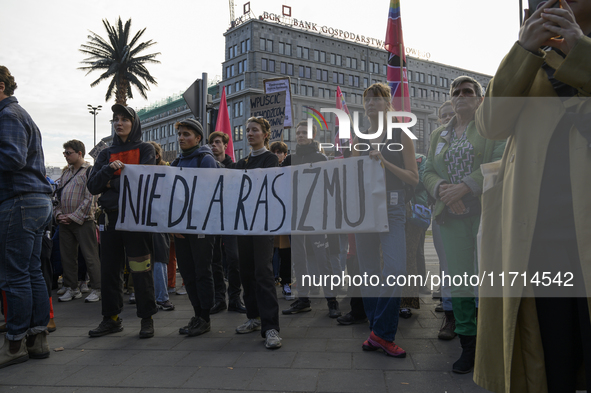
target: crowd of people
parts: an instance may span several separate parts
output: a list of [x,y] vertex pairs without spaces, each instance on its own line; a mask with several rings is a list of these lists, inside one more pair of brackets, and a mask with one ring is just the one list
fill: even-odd
[[[490,297],[469,284],[444,283],[435,295],[442,300],[434,311],[444,313],[438,339],[452,340],[458,335],[462,353],[451,369],[457,373],[474,372],[474,381],[495,392],[529,391],[573,392],[591,378],[591,327],[586,289],[591,272],[589,182],[591,175],[591,104],[582,98],[591,95],[591,2],[561,2],[562,8],[552,8],[552,1],[534,11],[524,24],[519,37],[486,90],[469,76],[460,76],[451,83],[449,100],[438,109],[440,127],[432,132],[427,157],[415,153],[413,140],[398,128],[389,141],[403,146],[398,152],[383,148],[387,133],[377,134],[392,110],[390,86],[376,82],[363,93],[364,107],[376,147],[364,152],[347,149],[341,159],[363,154],[380,163],[385,175],[388,232],[335,235],[312,234],[287,236],[253,235],[156,234],[116,230],[121,170],[127,165],[164,165],[160,145],[141,141],[140,119],[131,107],[113,104],[113,145],[101,151],[92,167],[85,160],[85,145],[74,139],[63,144],[67,165],[55,189],[46,181],[40,131],[13,95],[16,84],[7,68],[0,66],[0,287],[4,292],[5,343],[0,352],[0,367],[50,355],[46,332],[55,328],[50,300],[56,267],[42,257],[42,245],[53,220],[57,227],[63,287],[58,291],[59,301],[68,302],[86,295],[85,302],[101,302],[103,319],[88,335],[94,338],[121,331],[125,285],[132,286],[138,315],[141,320],[140,338],[154,337],[154,313],[174,310],[169,294],[176,263],[195,314],[178,333],[196,337],[212,330],[211,314],[227,310],[245,314],[247,320],[235,329],[239,335],[259,331],[267,349],[281,348],[278,288],[286,300],[295,300],[281,314],[288,315],[311,311],[310,296],[323,296],[328,304],[328,316],[343,325],[368,324],[369,334],[360,349],[381,352],[399,359],[407,354],[395,341],[399,318],[410,318],[425,287],[382,286],[379,290],[352,286],[346,289],[352,309],[343,315],[337,300],[341,290],[304,286],[300,278],[308,274],[325,275],[360,272],[381,277],[415,274],[425,276],[424,241],[430,226],[441,273],[473,276],[485,267],[523,272],[568,270],[574,273],[575,290],[564,297],[548,297],[540,288],[526,288],[516,296]],[[175,124],[181,154],[169,165],[184,168],[242,170],[319,163],[329,160],[303,121],[295,125],[296,148],[290,155],[284,142],[269,143],[270,123],[262,117],[250,117],[245,124],[250,154],[235,163],[225,152],[229,141],[226,133],[214,132],[207,138],[198,120],[188,118]],[[500,160],[499,174],[492,188],[484,189],[483,165]]]

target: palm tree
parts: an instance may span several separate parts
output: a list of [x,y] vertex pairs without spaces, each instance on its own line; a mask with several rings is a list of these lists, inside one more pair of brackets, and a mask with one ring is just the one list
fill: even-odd
[[146,93],[149,89],[148,83],[157,85],[156,81],[150,74],[144,64],[149,63],[161,63],[154,58],[161,52],[140,56],[136,56],[142,51],[157,43],[151,40],[137,44],[146,29],[139,30],[130,41],[130,34],[131,18],[126,22],[124,27],[120,17],[115,28],[104,18],[103,23],[108,34],[108,40],[104,39],[97,34],[91,31],[86,44],[82,44],[80,51],[90,56],[80,63],[87,65],[78,69],[88,71],[86,75],[94,71],[102,72],[99,78],[90,84],[94,87],[104,80],[111,78],[105,98],[107,102],[115,93],[115,100],[117,104],[127,105],[127,98],[133,98],[131,86],[135,86],[142,97],[147,98]]

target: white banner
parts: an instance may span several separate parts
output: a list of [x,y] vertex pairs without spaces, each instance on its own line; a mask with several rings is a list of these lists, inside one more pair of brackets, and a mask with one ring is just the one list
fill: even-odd
[[148,232],[200,234],[271,235],[287,234],[379,232],[388,231],[384,170],[377,161],[372,161],[367,156],[289,167],[247,170],[180,168],[164,166],[125,165],[120,178],[119,214],[116,228],[120,230]]

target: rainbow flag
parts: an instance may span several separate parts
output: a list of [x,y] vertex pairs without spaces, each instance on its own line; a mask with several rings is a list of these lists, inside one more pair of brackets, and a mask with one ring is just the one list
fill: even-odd
[[392,105],[396,111],[405,111],[410,112],[411,109],[407,75],[406,60],[403,38],[400,8],[400,0],[391,0],[389,9],[387,29],[385,43],[385,49],[390,53],[389,56],[387,71],[387,80],[391,90],[392,98]]
[[[342,110],[346,112],[349,116],[352,125],[351,116],[344,97],[340,88],[340,86],[337,86],[336,97],[336,109]],[[345,139],[343,140],[339,138],[339,121],[337,116],[335,122],[335,135],[334,144],[339,146],[335,153],[335,156],[343,156],[342,149],[339,147],[348,142],[349,141]]]

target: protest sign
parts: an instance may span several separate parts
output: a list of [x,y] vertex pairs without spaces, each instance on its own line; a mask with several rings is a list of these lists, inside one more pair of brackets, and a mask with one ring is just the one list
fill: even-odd
[[250,107],[251,117],[261,116],[269,121],[271,134],[270,139],[271,142],[281,140],[281,137],[283,129],[285,110],[285,92],[277,92],[270,94],[250,95]]
[[384,172],[379,163],[366,157],[357,157],[349,159],[279,168],[244,170],[128,165],[123,169],[120,179],[119,214],[116,229],[121,230],[147,232],[205,234],[265,235],[320,233],[382,232],[388,230]]
[[264,78],[263,82],[265,94],[270,94],[282,91],[286,93],[285,103],[285,107],[284,128],[291,128],[293,125],[292,121],[291,100],[290,77],[279,77],[281,78],[265,79]]

